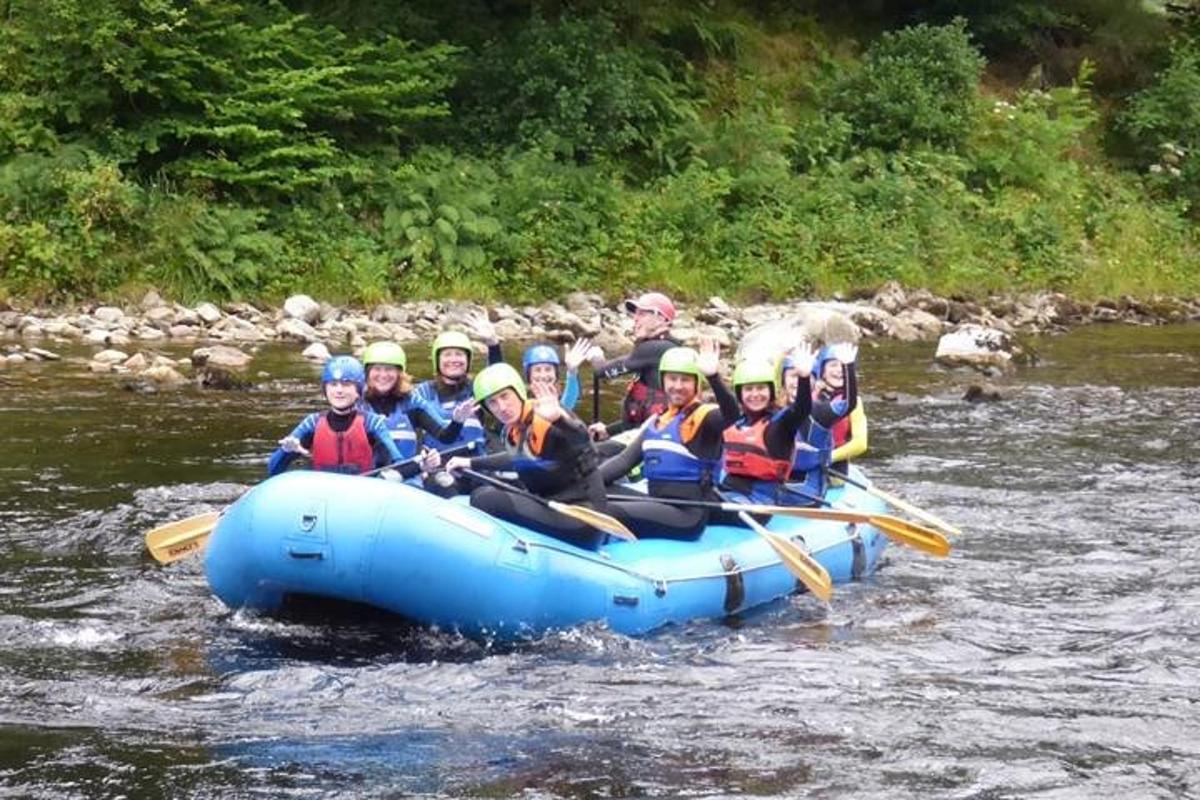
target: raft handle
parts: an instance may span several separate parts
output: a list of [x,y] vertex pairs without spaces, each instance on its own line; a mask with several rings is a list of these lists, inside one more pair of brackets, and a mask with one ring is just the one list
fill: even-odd
[[289,548],[288,553],[292,558],[311,560],[324,560],[324,553],[321,551],[316,551],[298,550],[294,548]]

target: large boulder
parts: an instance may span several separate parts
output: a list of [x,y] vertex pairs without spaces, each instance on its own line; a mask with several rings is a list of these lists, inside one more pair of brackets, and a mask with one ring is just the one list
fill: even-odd
[[192,352],[192,362],[194,366],[199,367],[205,366],[226,369],[243,369],[248,366],[252,359],[252,356],[232,347],[225,345],[216,345],[209,347],[198,348]]
[[736,358],[774,359],[801,341],[814,343],[855,342],[859,339],[859,328],[840,310],[854,308],[843,304],[803,303],[796,307],[795,312],[783,317],[777,316],[753,325],[744,332],[739,343]]
[[299,294],[288,297],[284,302],[283,309],[285,317],[300,320],[311,325],[315,324],[321,319],[321,305],[307,295]]
[[935,354],[935,362],[948,367],[968,367],[985,372],[996,370],[1006,372],[1013,369],[1013,356],[1019,350],[1012,337],[1000,330],[972,324],[964,324],[940,337]]

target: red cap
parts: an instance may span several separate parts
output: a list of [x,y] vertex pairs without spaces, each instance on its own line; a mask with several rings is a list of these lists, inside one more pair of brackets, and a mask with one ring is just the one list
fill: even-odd
[[667,296],[658,292],[648,292],[635,299],[626,300],[624,306],[627,313],[634,313],[640,310],[652,311],[657,313],[669,322],[673,322],[676,314],[675,306]]

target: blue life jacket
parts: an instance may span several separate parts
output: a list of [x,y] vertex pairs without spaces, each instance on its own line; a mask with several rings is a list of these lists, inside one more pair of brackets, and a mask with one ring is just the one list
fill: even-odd
[[796,438],[796,448],[791,472],[779,497],[781,503],[788,505],[813,505],[816,499],[824,496],[827,486],[827,478],[824,467],[830,465],[833,446],[833,430],[822,425],[810,416],[801,427]]
[[[445,399],[439,396],[436,378],[421,383],[414,389],[414,393],[435,406],[440,408],[444,417],[450,419],[456,406],[465,401],[473,398],[472,386],[469,382],[461,389]],[[425,445],[442,451],[475,441],[483,443],[486,439],[486,432],[477,413],[464,421],[459,436],[449,442],[443,442],[427,432],[424,441]]]
[[642,474],[649,482],[664,481],[710,484],[719,462],[711,459],[701,459],[687,447],[706,415],[717,407],[712,404],[698,404],[688,412],[677,414],[661,429],[653,425],[647,430],[642,443],[643,458]]

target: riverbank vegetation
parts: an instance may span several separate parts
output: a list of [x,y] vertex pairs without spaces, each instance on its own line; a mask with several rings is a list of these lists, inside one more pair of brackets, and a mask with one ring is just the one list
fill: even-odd
[[1200,14],[1192,7],[1127,0],[871,2],[545,2],[458,0],[290,2],[139,0],[8,1],[0,34],[0,294],[41,301],[119,296],[152,285],[181,299],[272,299],[300,290],[339,302],[446,295],[514,300],[555,296],[580,287],[614,293],[650,285],[692,296],[779,297],[868,290],[890,279],[952,295],[1051,288],[1082,296],[1200,292]]

